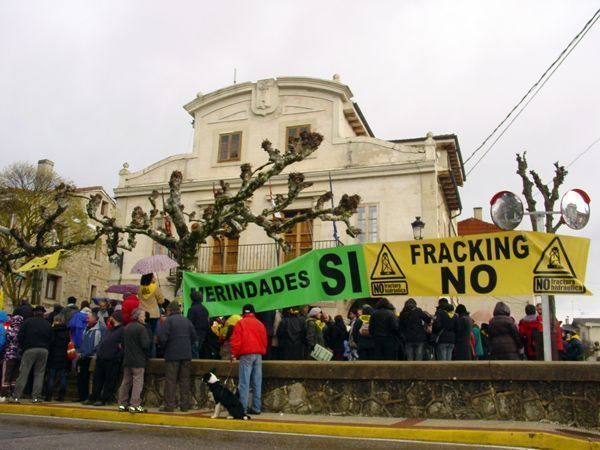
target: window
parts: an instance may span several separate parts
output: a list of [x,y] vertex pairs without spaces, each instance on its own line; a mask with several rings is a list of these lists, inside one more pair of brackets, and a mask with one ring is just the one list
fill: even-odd
[[236,161],[240,160],[241,140],[242,136],[242,132],[236,132],[232,133],[220,134],[219,140],[218,161],[219,162]]
[[378,226],[377,207],[376,205],[367,205],[358,207],[357,218],[357,226],[361,229],[362,233],[358,237],[359,243],[367,243],[378,242],[378,234],[377,230]]
[[299,137],[302,132],[306,131],[310,133],[311,129],[310,125],[306,124],[304,125],[300,125],[288,127],[286,129],[286,143],[289,143],[290,139]]
[[[291,231],[284,234],[284,240],[288,243],[290,250],[285,253],[284,262],[289,261],[312,250],[313,239],[312,238],[312,232],[313,224],[312,220],[297,223]],[[304,211],[285,211],[285,218],[291,218],[298,214],[302,213]]]
[[[168,251],[166,247],[162,245],[155,241],[151,241],[153,242],[153,255],[167,255]],[[157,230],[164,230],[165,228],[165,220],[161,217],[156,217],[154,220],[154,229]]]
[[212,254],[210,272],[213,273],[235,273],[237,272],[239,240],[232,238],[223,238],[221,239],[215,239]]
[[104,201],[102,201],[101,206],[101,215],[103,216],[107,216],[108,212],[108,202]]
[[58,286],[60,280],[59,276],[52,275],[48,274],[47,277],[46,282],[45,297],[48,299],[54,300],[57,298]]
[[97,296],[97,286],[95,285],[91,285],[90,290],[90,300]]

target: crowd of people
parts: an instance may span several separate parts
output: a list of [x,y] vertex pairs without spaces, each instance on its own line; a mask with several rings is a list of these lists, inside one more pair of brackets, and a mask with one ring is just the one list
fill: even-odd
[[[361,307],[351,310],[346,318],[338,315],[332,318],[320,308],[308,305],[256,313],[251,305],[245,305],[240,315],[211,318],[199,292],[192,290],[190,307],[184,317],[179,302],[166,300],[155,277],[151,274],[142,276],[138,292],[118,301],[101,300],[95,305],[69,297],[67,307],[56,306],[48,313],[43,306],[33,306],[23,300],[10,317],[0,311],[0,357],[2,361],[2,395],[12,402],[19,402],[29,385],[33,403],[53,400],[64,401],[69,373],[77,374],[77,402],[99,406],[116,402],[120,411],[144,412],[141,397],[148,358],[156,357],[165,359],[164,413],[192,408],[191,384],[191,362],[194,358],[239,360],[239,384],[240,400],[248,413],[259,414],[262,377],[262,359],[289,360],[310,359],[317,345],[329,349],[334,361],[375,360],[496,360],[543,359],[541,305],[526,305],[524,317],[518,321],[513,318],[507,304],[498,302],[488,323],[478,323],[472,319],[464,304],[454,305],[444,297],[440,299],[435,312],[431,314],[419,307],[414,299],[408,299],[400,312],[385,298],[378,299],[373,307],[366,303]],[[557,346],[564,360],[584,360],[584,348],[579,336],[573,329],[564,335],[556,321]],[[89,368],[94,359],[93,379]],[[254,393],[250,401],[249,390]]]

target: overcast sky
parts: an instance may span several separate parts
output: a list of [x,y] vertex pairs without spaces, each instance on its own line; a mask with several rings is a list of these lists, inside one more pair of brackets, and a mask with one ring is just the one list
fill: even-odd
[[[465,160],[470,155],[599,8],[599,1],[321,1],[223,1],[219,2],[118,0],[90,1],[0,1],[0,168],[19,160],[34,162],[45,157],[55,162],[55,170],[80,186],[103,185],[110,193],[118,180],[117,172],[126,160],[134,172],[172,154],[190,152],[192,139],[191,117],[181,108],[200,91],[206,93],[232,84],[234,68],[239,82],[282,76],[306,76],[330,79],[335,72],[350,86],[375,135],[385,140],[423,136],[428,132],[457,134]],[[462,190],[463,219],[471,216],[473,206],[483,206],[487,221],[489,199],[498,190],[520,191],[520,181],[515,172],[515,152],[527,151],[530,165],[550,181],[555,160],[567,165],[600,137],[600,23],[585,37],[516,122],[468,178]],[[600,142],[571,166],[563,190],[579,187],[590,193],[592,214],[588,227],[575,234],[593,239],[586,282],[596,297],[559,297],[558,316],[600,315],[600,248],[596,242],[600,235],[594,200],[600,198]]]

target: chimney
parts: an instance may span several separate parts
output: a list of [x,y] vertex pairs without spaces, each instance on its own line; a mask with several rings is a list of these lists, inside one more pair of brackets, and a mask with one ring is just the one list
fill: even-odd
[[483,220],[482,215],[482,207],[474,207],[473,212],[473,217],[478,220],[482,221]]

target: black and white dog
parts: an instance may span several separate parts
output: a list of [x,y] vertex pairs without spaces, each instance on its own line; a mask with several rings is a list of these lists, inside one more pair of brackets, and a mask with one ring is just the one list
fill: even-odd
[[232,392],[222,383],[220,381],[217,376],[213,373],[215,369],[203,375],[203,382],[206,383],[215,401],[215,410],[211,418],[218,418],[221,411],[221,406],[225,407],[228,413],[228,418],[243,420],[247,420],[251,418],[246,414],[237,394]]

